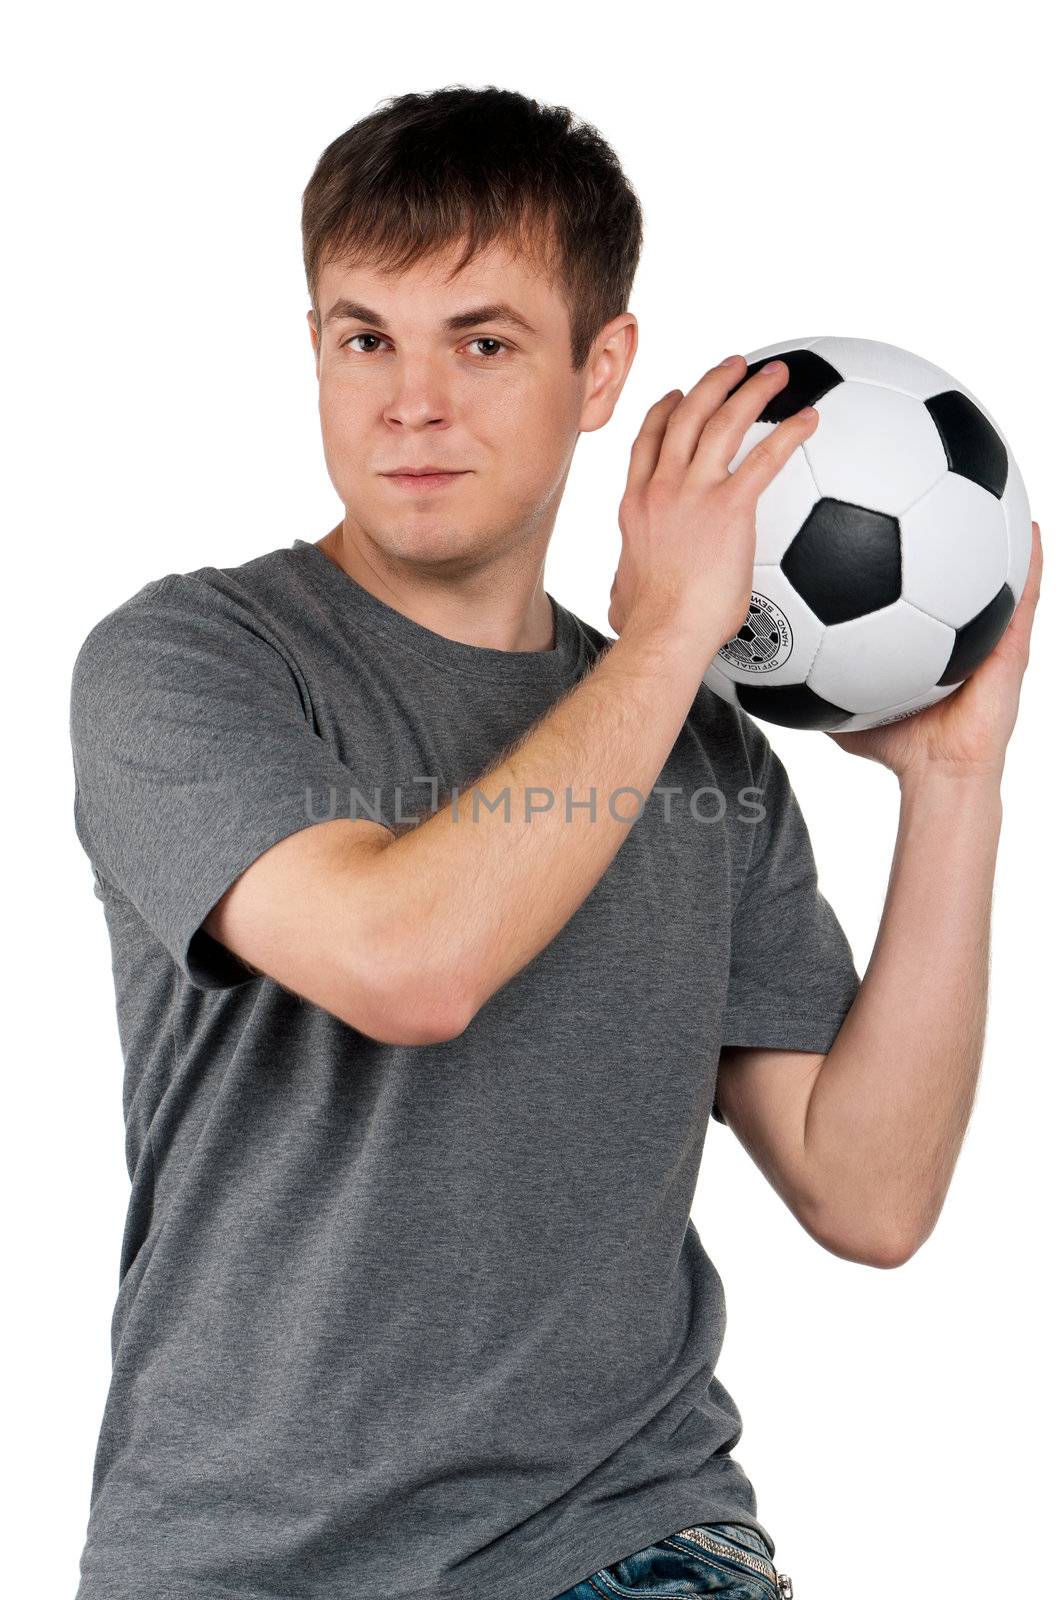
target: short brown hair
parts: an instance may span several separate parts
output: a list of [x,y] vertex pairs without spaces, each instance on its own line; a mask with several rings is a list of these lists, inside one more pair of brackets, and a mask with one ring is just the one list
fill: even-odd
[[506,239],[538,259],[569,307],[572,368],[582,369],[600,328],[626,310],[642,246],[642,210],[614,152],[598,132],[563,106],[547,106],[509,89],[452,85],[424,93],[407,93],[391,98],[335,139],[322,153],[301,199],[304,265],[319,339],[322,327],[317,285],[325,262],[369,261],[384,271],[400,271],[464,238],[467,242],[455,273],[495,239]]

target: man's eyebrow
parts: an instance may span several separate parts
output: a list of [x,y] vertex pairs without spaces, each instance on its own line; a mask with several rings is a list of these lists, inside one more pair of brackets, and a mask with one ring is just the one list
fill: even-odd
[[[442,325],[442,331],[454,332],[489,322],[510,325],[529,335],[535,335],[536,331],[515,308],[503,302],[496,302],[470,308],[446,318]],[[372,324],[387,333],[387,325],[382,316],[368,307],[348,299],[340,299],[333,304],[324,318],[324,327],[338,320],[356,320]]]

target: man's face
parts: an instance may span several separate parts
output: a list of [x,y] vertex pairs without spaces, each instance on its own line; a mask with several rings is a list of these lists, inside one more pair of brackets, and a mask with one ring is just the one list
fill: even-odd
[[[319,380],[319,402],[326,464],[350,524],[363,531],[389,557],[434,569],[469,570],[509,550],[534,543],[540,555],[548,540],[578,435],[608,421],[635,349],[634,318],[626,314],[607,326],[622,331],[603,355],[600,336],[583,371],[571,370],[568,307],[535,262],[519,259],[507,245],[493,244],[449,282],[445,278],[460,254],[458,245],[448,254],[389,277],[370,267],[326,266],[319,281],[320,343],[308,312]],[[458,470],[441,484],[414,486],[385,475],[396,469],[428,466]],[[480,308],[505,304],[529,325],[514,325],[501,314],[481,315]],[[458,328],[447,323],[472,311],[478,315]]]

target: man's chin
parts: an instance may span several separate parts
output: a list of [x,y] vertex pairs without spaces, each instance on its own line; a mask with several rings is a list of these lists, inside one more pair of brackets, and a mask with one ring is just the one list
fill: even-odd
[[372,537],[389,560],[436,570],[451,568],[456,569],[478,564],[490,552],[491,541],[488,535],[477,533],[466,526],[456,527],[449,521],[421,518],[412,524],[388,524]]

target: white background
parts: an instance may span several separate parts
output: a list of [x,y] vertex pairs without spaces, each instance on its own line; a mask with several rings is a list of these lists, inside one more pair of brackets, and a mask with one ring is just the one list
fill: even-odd
[[[38,5],[8,31],[3,89],[6,235],[4,258],[5,630],[9,768],[6,1146],[8,1534],[4,1566],[11,1594],[73,1597],[109,1367],[109,1326],[126,1198],[119,1053],[105,924],[73,826],[67,711],[71,662],[92,623],[151,578],[323,536],[342,513],[323,467],[299,234],[300,194],[323,147],[388,95],[450,83],[495,84],[570,106],[612,142],[644,204],[647,241],[631,304],[642,333],[636,362],[610,426],[581,439],[548,559],[547,589],[604,631],[628,449],[649,404],[729,353],[804,334],[844,334],[897,343],[946,368],[990,406],[1019,458],[1045,546],[1045,578],[1019,720],[1005,771],[988,1037],[976,1110],[945,1209],[934,1235],[902,1269],[878,1272],[831,1257],[803,1231],[726,1128],[711,1123],[694,1220],[726,1283],[729,1324],[719,1372],[746,1425],[737,1449],[798,1600],[994,1592],[1002,1585],[1042,1590],[1055,1563],[1059,1324],[1051,1309],[1058,1268],[1058,762],[1059,490],[1057,155],[1050,149],[1057,67],[1033,5],[605,7],[541,3],[513,11],[499,6]],[[893,848],[899,792],[892,776],[816,735],[771,728],[810,824],[822,880],[864,971],[874,943]]]

